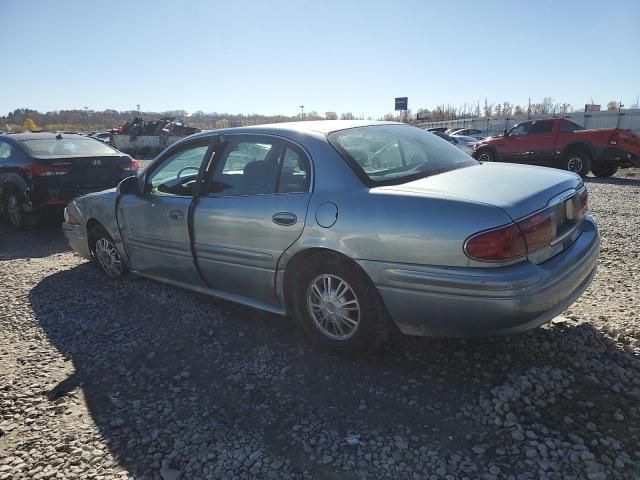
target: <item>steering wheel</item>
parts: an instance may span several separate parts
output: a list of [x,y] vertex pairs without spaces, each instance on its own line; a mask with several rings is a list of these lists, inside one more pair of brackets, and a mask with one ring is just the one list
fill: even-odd
[[186,166],[188,167],[185,167],[180,170],[179,171],[177,175],[177,179],[180,179],[182,175],[183,172],[187,170],[194,170],[199,171],[200,169],[200,167],[190,166]]

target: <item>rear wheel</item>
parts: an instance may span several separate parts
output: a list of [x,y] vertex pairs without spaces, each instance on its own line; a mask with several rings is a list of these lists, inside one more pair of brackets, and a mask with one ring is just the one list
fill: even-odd
[[24,197],[16,188],[10,188],[5,197],[4,206],[5,213],[11,225],[15,228],[21,230],[27,230],[35,227],[38,219],[29,212],[25,211],[23,207]]
[[562,168],[569,171],[576,173],[583,177],[587,176],[587,175],[591,169],[591,161],[590,156],[586,153],[582,151],[572,151],[567,154],[564,158],[562,164]]
[[597,177],[611,177],[616,173],[618,169],[618,165],[614,163],[609,163],[593,162],[591,169],[592,173]]
[[113,239],[102,226],[96,226],[91,231],[89,235],[89,244],[92,255],[103,272],[110,278],[116,278],[121,276],[127,271],[121,259]]
[[480,149],[476,154],[476,159],[481,162],[489,162],[494,161],[494,156],[493,151],[487,148],[483,148],[485,149]]
[[300,279],[294,300],[297,320],[308,338],[317,346],[338,354],[351,354],[371,349],[379,345],[384,339],[388,330],[388,321],[384,307],[377,291],[359,267],[347,259],[331,254],[318,254],[309,258],[303,265],[300,271]]

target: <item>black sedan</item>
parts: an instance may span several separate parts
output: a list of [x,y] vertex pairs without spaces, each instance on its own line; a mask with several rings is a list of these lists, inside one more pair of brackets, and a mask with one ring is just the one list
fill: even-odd
[[49,133],[0,134],[0,210],[15,228],[26,229],[34,226],[40,217],[51,215],[60,215],[68,202],[76,196],[115,187],[124,178],[137,171],[137,162],[130,157],[99,141],[81,135]]

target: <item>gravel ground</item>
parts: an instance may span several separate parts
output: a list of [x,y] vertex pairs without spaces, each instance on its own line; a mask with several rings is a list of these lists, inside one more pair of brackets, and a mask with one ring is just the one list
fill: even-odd
[[511,337],[464,340],[394,337],[381,352],[355,360],[333,357],[311,349],[295,330],[293,321],[135,277],[110,282],[89,263],[70,253],[59,230],[50,227],[29,233],[16,233],[0,225],[0,480],[69,478],[88,479],[314,478],[319,479],[640,479],[640,257],[639,236],[640,173],[625,170],[625,178],[589,181],[591,209],[601,228],[602,254],[597,278],[582,298],[554,322],[527,334]]

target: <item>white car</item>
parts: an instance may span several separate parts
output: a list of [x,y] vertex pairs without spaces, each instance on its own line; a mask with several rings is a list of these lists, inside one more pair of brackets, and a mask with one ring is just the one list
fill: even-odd
[[485,138],[489,135],[482,131],[482,130],[470,128],[464,128],[462,129],[458,129],[454,130],[448,134],[455,137],[460,136],[473,137],[475,141]]
[[438,132],[430,132],[451,143],[469,155],[472,155],[473,151],[473,145],[478,141],[470,137],[457,136],[451,136],[444,133]]

